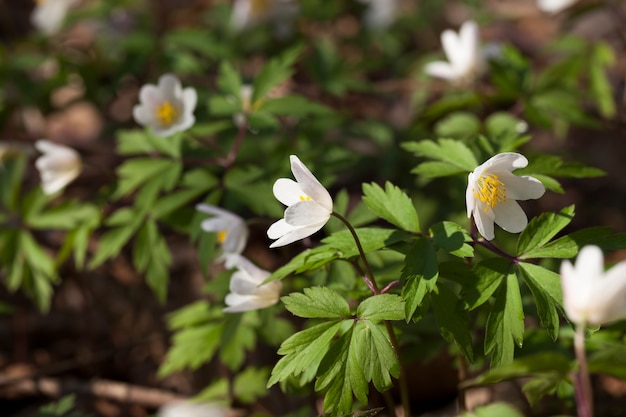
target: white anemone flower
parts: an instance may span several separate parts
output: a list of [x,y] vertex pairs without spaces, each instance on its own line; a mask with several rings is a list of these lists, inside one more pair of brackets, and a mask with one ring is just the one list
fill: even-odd
[[607,271],[604,270],[604,263],[603,254],[600,248],[596,246],[584,246],[578,254],[575,266],[568,260],[563,261],[560,271],[565,312],[571,321],[579,325],[601,325],[610,323],[626,317],[626,261],[620,262]]
[[35,0],[36,5],[31,14],[31,23],[41,32],[48,36],[55,34],[59,31],[63,23],[68,10],[75,2],[75,0]]
[[284,218],[272,224],[266,233],[270,239],[278,239],[270,245],[270,248],[283,246],[311,235],[318,231],[327,223],[333,210],[333,202],[329,193],[295,154],[290,156],[291,169],[296,181],[285,178],[278,179],[273,186],[273,191],[276,198],[287,207],[284,213]]
[[262,23],[272,21],[277,25],[276,30],[279,35],[288,35],[291,31],[290,27],[291,21],[299,11],[299,5],[292,0],[235,0],[231,17],[231,25],[236,32],[242,32]]
[[517,153],[508,152],[496,155],[485,162],[469,174],[466,194],[467,216],[473,217],[478,230],[485,239],[490,240],[494,238],[494,222],[506,231],[513,233],[520,233],[526,226],[528,221],[526,215],[516,200],[537,199],[544,194],[545,188],[541,182],[534,177],[526,176],[517,176],[511,173],[514,169],[526,167],[528,162],[524,156]]
[[35,165],[40,174],[43,190],[45,194],[50,195],[62,189],[79,175],[82,169],[82,164],[79,154],[71,148],[51,142],[47,140],[40,140],[35,143],[35,148],[43,154],[36,160]]
[[253,108],[252,104],[253,86],[248,84],[243,84],[240,89],[240,96],[242,112],[237,114],[233,115],[233,120],[236,126],[240,128],[246,123],[246,116],[251,113]]
[[359,0],[360,2],[368,5],[368,7],[364,14],[362,19],[365,26],[370,29],[384,30],[393,24],[398,14],[399,0]]
[[447,80],[452,83],[457,84],[464,84],[471,81],[483,72],[485,66],[484,61],[484,57],[480,49],[479,29],[477,24],[473,21],[466,21],[461,27],[458,34],[452,30],[445,30],[441,35],[441,42],[448,62],[442,61],[433,62],[426,65],[425,70],[429,75]]
[[221,261],[226,261],[226,267],[231,269],[232,265],[229,259],[233,255],[237,256],[241,254],[245,248],[249,234],[249,230],[244,220],[236,214],[218,207],[206,204],[198,204],[195,209],[214,216],[202,221],[201,228],[206,232],[212,232],[217,233],[217,240],[222,249],[222,253],[218,260]]
[[228,307],[224,308],[223,311],[229,313],[241,312],[260,309],[268,307],[277,303],[280,297],[280,292],[283,284],[279,281],[273,281],[263,285],[263,283],[271,274],[255,265],[243,256],[233,256],[232,261],[237,270],[231,277],[229,289],[230,293],[226,295],[225,302]]
[[200,403],[195,403],[184,401],[175,401],[167,404],[161,407],[158,412],[158,417],[227,417],[230,415],[225,408],[216,404]]
[[538,0],[537,5],[540,10],[547,13],[555,14],[567,8],[579,0]]
[[197,94],[195,89],[191,87],[183,89],[180,81],[175,75],[165,74],[160,77],[157,85],[147,84],[142,87],[139,94],[140,104],[136,105],[133,110],[134,119],[141,125],[150,127],[156,135],[165,137],[187,129],[195,123],[194,111],[197,103]]

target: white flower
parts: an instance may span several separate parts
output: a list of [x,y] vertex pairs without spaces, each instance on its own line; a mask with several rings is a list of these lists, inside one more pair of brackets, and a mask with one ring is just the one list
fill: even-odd
[[517,176],[511,173],[514,169],[526,167],[529,161],[521,154],[508,152],[496,155],[485,162],[469,174],[466,195],[467,215],[474,218],[478,230],[485,239],[490,240],[494,238],[494,221],[503,229],[512,233],[520,233],[528,224],[526,215],[516,200],[537,199],[544,194],[545,188],[541,182],[530,176]]
[[158,417],[227,417],[230,415],[225,408],[214,404],[200,403],[195,403],[183,401],[179,401],[175,402],[169,403],[160,408],[158,412]]
[[235,214],[224,209],[206,204],[197,204],[196,209],[200,211],[214,216],[201,222],[201,228],[206,232],[213,232],[217,233],[217,240],[221,245],[222,253],[218,260],[222,260],[226,261],[226,268],[232,268],[231,263],[228,258],[233,255],[240,255],[243,251],[246,245],[249,234],[249,230],[243,219]]
[[186,130],[194,124],[195,120],[193,113],[197,100],[197,94],[194,88],[190,87],[183,89],[179,79],[170,73],[160,76],[158,85],[147,84],[142,87],[139,94],[140,103],[133,108],[133,116],[139,124],[150,127],[157,136],[169,136],[176,132]]
[[291,169],[296,181],[285,178],[278,179],[273,186],[273,191],[276,198],[287,207],[284,213],[284,218],[272,224],[266,233],[270,239],[278,239],[270,245],[270,248],[283,246],[311,235],[318,231],[325,225],[333,211],[333,200],[328,192],[301,161],[294,155],[290,155]]
[[229,285],[230,293],[225,297],[225,302],[228,307],[224,308],[224,312],[232,313],[260,309],[268,307],[277,303],[280,297],[280,292],[283,284],[279,281],[273,281],[263,285],[261,284],[271,275],[269,272],[259,268],[243,256],[233,256],[232,261],[237,270],[231,277],[230,286]]
[[244,31],[262,23],[273,21],[278,25],[276,29],[281,34],[286,35],[290,30],[289,26],[292,20],[298,12],[298,4],[291,0],[235,0],[231,18],[231,26],[238,32]]
[[441,35],[441,42],[448,61],[438,61],[427,64],[425,69],[428,74],[432,76],[445,79],[456,84],[461,84],[466,83],[472,80],[484,70],[484,58],[480,48],[479,30],[477,24],[473,21],[466,21],[461,27],[458,34],[451,30],[445,30]]
[[567,8],[573,4],[577,2],[577,0],[538,0],[537,5],[540,10],[547,13],[555,14]]
[[42,183],[42,187],[45,194],[52,194],[62,189],[79,175],[82,169],[82,165],[79,154],[74,150],[68,147],[53,143],[47,140],[40,140],[35,143],[35,148],[43,154],[35,161],[36,167],[39,171]]
[[398,12],[399,0],[359,0],[361,3],[368,4],[368,8],[363,16],[363,22],[365,26],[371,29],[385,29],[391,25],[396,19]]
[[242,112],[234,115],[233,118],[235,125],[240,128],[246,123],[246,117],[252,110],[252,105],[253,85],[245,84],[241,86],[240,92],[240,96]]
[[75,0],[36,0],[36,5],[31,14],[31,23],[39,30],[46,35],[52,35],[59,31],[62,25],[68,10],[75,2]]
[[596,246],[586,246],[581,249],[574,267],[568,260],[563,261],[560,270],[565,312],[571,321],[579,325],[600,325],[609,323],[626,317],[626,261],[621,262],[605,272],[602,250]]

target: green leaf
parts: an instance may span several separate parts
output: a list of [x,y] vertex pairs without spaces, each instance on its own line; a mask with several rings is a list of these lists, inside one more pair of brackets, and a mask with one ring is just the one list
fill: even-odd
[[444,221],[433,225],[430,230],[435,245],[454,255],[462,258],[474,256],[474,248],[465,242],[472,242],[471,238],[465,229],[456,223],[448,221]]
[[604,346],[602,350],[598,350],[591,355],[588,362],[589,370],[592,373],[612,375],[622,380],[626,380],[626,347],[622,344],[612,344],[608,346]]
[[511,405],[506,403],[492,403],[492,404],[481,406],[470,412],[465,412],[458,417],[523,417],[523,414],[521,412]]
[[402,290],[402,298],[406,301],[405,308],[405,313],[407,322],[411,320],[418,306],[420,306],[425,296],[436,288],[438,273],[438,262],[434,245],[430,239],[424,238],[418,238],[411,246],[406,256],[405,264],[401,274]]
[[516,275],[511,271],[507,276],[497,292],[494,304],[487,319],[485,339],[484,346],[486,354],[491,354],[491,366],[495,367],[511,363],[514,357],[514,344],[521,346],[523,341],[524,325],[524,315],[519,287]]
[[331,109],[321,104],[311,101],[304,97],[296,95],[292,95],[264,101],[261,107],[262,110],[275,115],[286,116],[303,117],[311,115],[326,115],[332,112]]
[[366,381],[372,381],[379,392],[383,392],[392,387],[391,376],[395,377],[399,377],[399,361],[386,333],[381,329],[380,325],[375,324],[367,321],[358,321],[354,329],[350,347],[351,353],[354,352],[354,365],[359,367]]
[[42,211],[33,213],[23,220],[30,226],[35,229],[71,229],[75,227],[80,223],[87,221],[96,222],[99,216],[99,211],[95,206],[87,204],[81,204],[74,202],[70,202]]
[[303,289],[303,293],[293,293],[288,296],[282,297],[281,300],[289,311],[296,316],[307,318],[346,318],[350,317],[350,308],[348,302],[340,295],[331,289],[324,287],[312,287]]
[[135,129],[131,130],[122,130],[117,133],[117,153],[121,155],[148,154],[155,151],[154,147],[148,139],[149,136],[147,130],[143,129]]
[[220,90],[225,93],[228,93],[236,97],[240,97],[242,83],[240,75],[235,69],[231,63],[226,61],[221,61],[217,79],[217,85]]
[[212,358],[220,344],[223,327],[221,324],[212,324],[214,323],[183,329],[174,334],[172,345],[168,352],[165,360],[161,365],[158,372],[159,377],[163,377],[180,370],[187,369],[193,370],[197,369]]
[[301,52],[302,46],[300,45],[288,50],[278,57],[272,59],[264,66],[256,77],[254,83],[252,102],[255,102],[259,99],[265,97],[272,88],[289,78],[293,73],[292,67]]
[[[487,134],[491,139],[499,138],[506,135],[513,135],[517,136],[520,132],[520,128],[524,126],[525,122],[507,112],[495,112],[485,119],[485,126]],[[512,149],[509,149],[510,152]]]
[[599,42],[593,47],[589,63],[589,80],[591,93],[595,100],[601,115],[606,118],[610,118],[615,115],[616,109],[613,93],[614,89],[607,75],[606,68],[614,65],[615,57],[613,51],[609,45],[603,42]]
[[536,248],[529,251],[524,255],[524,259],[541,258],[571,258],[575,256],[584,245],[591,244],[595,244],[601,246],[601,242],[606,241],[610,241],[611,227],[590,227],[592,228],[583,229],[561,237],[541,247]]
[[561,157],[550,155],[537,155],[533,159],[531,164],[527,167],[515,170],[517,175],[532,175],[538,178],[537,174],[549,176],[576,178],[589,178],[607,175],[604,171],[594,167],[590,167],[578,162],[564,162]]
[[471,362],[473,361],[472,336],[471,338],[469,315],[466,310],[463,310],[459,298],[445,285],[438,283],[437,290],[430,293],[431,301],[440,331],[443,337],[450,343],[454,342],[466,358]]
[[270,378],[267,384],[268,388],[280,381],[285,380],[291,376],[298,376],[306,370],[315,374],[321,361],[330,348],[332,340],[339,330],[342,322],[332,321],[317,325],[305,330],[298,332],[290,337],[281,344],[278,354],[285,356],[278,361],[273,370]]
[[260,398],[267,396],[268,392],[266,388],[266,382],[269,375],[269,369],[266,367],[259,368],[253,367],[246,367],[243,371],[239,372],[235,378],[233,388],[235,398],[245,404],[251,404]]
[[[376,251],[403,241],[411,236],[407,233],[391,229],[375,228],[357,228],[356,233],[362,245],[363,251],[366,253]],[[354,238],[349,230],[343,230],[323,239],[323,243],[337,251],[340,258],[349,258],[360,255],[354,240]]]
[[435,126],[435,132],[438,137],[457,138],[462,139],[472,137],[479,133],[481,124],[478,118],[474,114],[469,112],[459,111],[448,115],[440,120]]
[[312,249],[308,249],[295,256],[290,262],[273,272],[265,281],[265,283],[270,282],[274,280],[281,279],[293,273],[301,273],[310,270],[316,269],[340,257],[340,253],[335,249],[327,245],[323,245]]
[[526,283],[532,292],[535,302],[541,325],[546,329],[553,340],[557,339],[559,331],[559,319],[557,311],[557,307],[562,309],[562,289],[560,276],[554,272],[537,265],[524,262],[520,262],[519,267],[523,273],[522,275]]
[[159,188],[167,189],[171,189],[176,181],[181,170],[181,166],[178,162],[166,159],[140,158],[135,158],[125,162],[117,169],[117,173],[120,179],[114,198],[120,198],[127,195],[148,181],[157,181]]
[[543,246],[559,232],[570,223],[574,215],[574,204],[563,209],[557,213],[544,213],[531,220],[518,239],[516,254],[523,259],[527,257],[525,253]]
[[469,172],[475,169],[478,165],[476,158],[470,149],[466,145],[459,141],[451,139],[440,139],[436,142],[429,140],[425,140],[418,142],[407,142],[402,145],[405,149],[420,157],[432,159],[450,165],[458,170],[454,173]]
[[405,319],[404,302],[401,297],[393,294],[383,294],[370,297],[363,301],[357,308],[356,316],[361,319],[366,319],[373,322],[376,322],[384,320],[401,320]]
[[378,184],[363,184],[363,202],[377,215],[395,225],[407,231],[416,233],[420,232],[419,222],[417,213],[410,198],[399,188],[395,186],[390,182],[386,182],[384,191]]
[[[246,355],[246,351],[252,350],[256,344],[256,336],[255,327],[258,326],[258,320],[246,320],[245,318],[256,313],[249,313],[244,315],[238,314],[227,314],[224,319],[224,328],[219,355],[221,362],[227,366],[232,371],[237,371],[245,361]],[[265,379],[262,383],[264,387],[267,379]]]
[[466,172],[466,171],[455,166],[444,162],[428,161],[422,163],[418,166],[410,171],[412,173],[421,176],[428,179],[450,176]]

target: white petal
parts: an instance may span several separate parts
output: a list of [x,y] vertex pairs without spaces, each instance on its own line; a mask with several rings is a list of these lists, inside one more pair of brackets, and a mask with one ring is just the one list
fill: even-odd
[[301,201],[301,197],[306,197],[307,195],[302,189],[298,183],[290,179],[284,178],[280,178],[274,183],[273,190],[274,195],[283,205],[290,206]]
[[316,202],[317,201],[301,201],[289,207],[285,210],[285,220],[289,225],[296,226],[309,226],[327,222],[330,216],[330,212]]
[[156,107],[160,105],[165,99],[162,92],[154,85],[150,84],[146,84],[140,89],[139,96],[139,100],[142,104],[147,106],[146,111],[153,112]]
[[229,224],[228,220],[227,220],[222,217],[215,217],[206,219],[201,222],[201,229],[206,232],[219,232],[225,230],[229,228]]
[[243,256],[238,256],[234,262],[234,266],[246,273],[249,279],[257,285],[261,284],[266,279],[271,275],[269,272],[264,270],[260,268]]
[[271,239],[277,239],[299,228],[298,227],[292,226],[286,223],[285,219],[280,219],[274,223],[268,228],[267,232],[267,236]]
[[597,298],[601,313],[595,318],[590,315],[588,323],[597,325],[610,323],[614,321],[626,318],[626,262],[620,262],[608,271],[601,279],[602,285],[597,287],[601,292]]
[[184,109],[184,111],[190,114],[194,112],[197,102],[197,93],[195,89],[191,87],[186,87],[183,91],[182,101]]
[[307,237],[315,233],[323,227],[323,223],[318,226],[304,227],[300,227],[294,228],[289,232],[271,244],[270,248],[280,247],[302,239]]
[[469,75],[469,72],[477,69],[477,60],[479,56],[479,32],[478,25],[473,21],[465,21],[461,27],[459,33],[459,38],[462,54],[459,54],[459,60],[458,64],[463,71],[464,75]]
[[257,292],[259,283],[255,282],[252,277],[242,270],[237,270],[231,277],[229,288],[231,293],[242,295],[253,295]]
[[496,205],[493,209],[495,216],[495,223],[499,225],[504,230],[511,233],[519,233],[526,227],[528,222],[526,214],[516,201],[509,199]]
[[276,303],[279,299],[278,295],[274,298],[270,298],[255,296],[243,296],[236,294],[228,294],[225,299],[225,303],[230,307],[223,308],[223,312],[232,313],[242,312],[260,309],[268,307]]
[[159,79],[158,83],[158,87],[162,94],[164,98],[169,100],[176,99],[178,102],[182,97],[182,88],[180,80],[175,75],[171,74],[163,74]]
[[171,402],[161,407],[158,412],[158,417],[228,417],[229,415],[228,411],[223,407],[213,404],[194,403],[183,401],[178,401],[174,402]]
[[217,216],[231,216],[234,215],[230,212],[226,210],[219,207],[203,203],[200,203],[195,206],[196,210],[209,214],[211,214]]
[[459,61],[459,55],[463,54],[461,41],[457,33],[450,29],[448,29],[441,33],[441,41],[444,52],[451,66],[457,70],[460,68]]
[[299,159],[297,156],[291,154],[290,159],[292,173],[303,191],[314,200],[329,211],[332,212],[333,208],[333,202],[331,196],[321,183],[317,179]]
[[475,177],[474,173],[472,172],[468,174],[468,184],[466,190],[466,203],[467,217],[470,218],[473,210],[474,210],[476,204],[476,200],[474,194],[475,194],[474,190],[476,185],[474,177]]
[[425,66],[425,70],[428,75],[452,81],[459,79],[459,75],[453,66],[447,62],[441,61],[438,61],[429,63]]
[[473,215],[476,226],[479,232],[484,238],[488,240],[492,240],[495,236],[494,229],[494,218],[493,210],[485,211],[479,206],[481,205],[476,205],[473,211]]
[[227,233],[226,240],[222,244],[222,248],[224,252],[224,255],[233,254],[241,254],[244,250],[247,243],[248,238],[249,234],[249,230],[245,223],[234,223],[230,228]]
[[511,171],[520,168],[526,167],[529,161],[522,155],[518,153],[507,152],[495,155],[480,166],[481,170],[475,170],[475,172],[479,172],[483,170],[488,170],[489,172],[506,171]]
[[[597,246],[589,245],[582,248],[579,253],[575,264],[576,276],[588,283],[592,283],[604,273],[604,258],[602,250]],[[585,282],[579,282],[578,285],[585,284]]]
[[537,4],[540,10],[549,13],[557,13],[575,3],[578,0],[538,0]]
[[517,176],[504,171],[499,178],[505,185],[507,199],[521,200],[538,199],[545,193],[545,188],[541,182],[534,177],[526,176]]

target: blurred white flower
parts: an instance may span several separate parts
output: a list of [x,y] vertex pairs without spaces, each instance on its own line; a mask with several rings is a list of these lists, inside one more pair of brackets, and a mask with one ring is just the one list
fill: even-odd
[[159,409],[158,414],[159,417],[228,417],[229,415],[228,411],[223,407],[215,404],[199,403],[195,403],[184,401],[179,401],[166,404]]
[[82,169],[82,165],[79,154],[74,150],[68,147],[51,142],[47,140],[40,140],[35,143],[35,148],[43,154],[36,160],[35,164],[40,174],[43,190],[45,194],[52,194],[62,189],[79,175]]
[[327,222],[333,210],[333,202],[329,193],[300,160],[294,155],[290,155],[291,169],[296,181],[285,178],[278,179],[273,186],[273,191],[276,198],[287,207],[284,213],[284,218],[272,224],[266,233],[270,239],[278,239],[270,245],[270,248],[283,246],[311,235],[321,229]]
[[233,256],[232,261],[237,270],[231,277],[230,286],[230,293],[226,295],[225,302],[227,306],[223,311],[230,313],[241,312],[260,309],[268,307],[277,303],[280,297],[280,292],[283,284],[279,281],[274,281],[261,285],[271,274],[269,272],[259,268],[243,256]]
[[485,67],[483,54],[480,49],[479,29],[477,24],[473,21],[466,21],[461,27],[458,34],[452,30],[445,30],[441,35],[441,43],[448,62],[442,61],[433,62],[426,65],[425,70],[429,75],[447,80],[455,84],[464,84],[470,82],[483,72]]
[[195,89],[191,87],[183,89],[179,80],[175,75],[165,74],[160,77],[157,85],[147,84],[142,87],[139,94],[140,103],[133,108],[133,117],[139,124],[150,127],[157,136],[169,136],[176,132],[186,130],[194,124],[195,118],[193,114],[197,101],[197,94]]
[[231,25],[235,31],[240,32],[244,31],[262,23],[273,22],[277,25],[275,28],[278,35],[284,36],[289,34],[291,30],[291,22],[297,14],[299,10],[298,4],[292,0],[235,0],[231,18]]
[[555,14],[567,8],[579,0],[538,0],[537,5],[540,10],[547,13]]
[[585,246],[580,250],[574,267],[568,259],[562,262],[560,270],[565,312],[571,321],[579,325],[603,325],[626,317],[626,261],[620,262],[605,272],[603,254],[600,248],[596,246]]
[[399,0],[359,0],[360,2],[369,5],[362,19],[365,26],[370,29],[380,29],[384,30],[393,24],[398,14]]
[[36,5],[31,14],[31,23],[40,31],[46,35],[52,35],[58,32],[62,25],[68,10],[77,0],[35,0]]
[[514,169],[526,167],[529,162],[522,154],[509,152],[496,155],[485,162],[469,174],[466,194],[467,216],[473,217],[478,230],[485,239],[490,240],[494,238],[494,222],[507,231],[513,233],[520,233],[526,226],[528,221],[526,215],[516,200],[537,199],[544,194],[545,188],[539,180],[529,176],[517,176],[511,173]]
[[222,249],[222,253],[218,259],[220,261],[226,261],[226,267],[231,269],[232,265],[229,258],[234,255],[240,255],[245,248],[249,234],[249,230],[246,224],[242,218],[233,213],[218,207],[206,204],[197,204],[196,209],[200,211],[214,216],[202,221],[201,228],[206,232],[212,232],[217,233],[217,240]]
[[234,115],[233,118],[235,125],[240,128],[246,123],[246,117],[252,110],[252,104],[253,86],[248,84],[241,85],[240,94],[240,98],[242,106],[242,112]]

